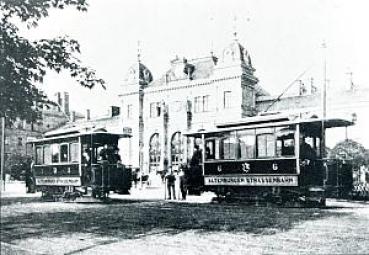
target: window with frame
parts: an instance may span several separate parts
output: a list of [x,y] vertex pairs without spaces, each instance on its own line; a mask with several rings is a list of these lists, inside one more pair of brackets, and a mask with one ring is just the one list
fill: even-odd
[[161,112],[160,103],[161,102],[152,102],[154,103],[150,103],[150,117],[153,118],[159,117]]
[[205,159],[207,160],[211,160],[216,158],[216,140],[214,139],[207,139],[205,142]]
[[279,156],[291,156],[295,155],[295,130],[290,127],[277,127],[276,130],[276,155]]
[[241,131],[237,131],[237,136],[239,143],[239,155],[240,159],[250,159],[255,158],[255,153],[256,145],[255,147],[256,141],[255,130],[239,130]]
[[53,163],[58,163],[59,161],[60,155],[60,151],[59,144],[52,144],[51,146],[52,162]]
[[260,158],[265,158],[274,157],[275,155],[275,141],[274,134],[260,134],[258,135],[257,136],[257,157]]
[[43,147],[41,146],[36,146],[36,159],[35,163],[36,165],[40,165],[43,164]]
[[236,148],[238,143],[236,138],[234,132],[232,132],[228,134],[225,135],[227,136],[222,139],[221,140],[221,145],[220,143],[221,149],[221,159],[236,159]]
[[44,164],[50,164],[52,163],[52,159],[51,146],[49,145],[44,145],[43,148],[43,155],[44,159],[43,157]]
[[69,148],[68,144],[61,144],[60,147],[60,162],[68,162],[68,157],[69,151],[67,150],[69,150],[68,146]]
[[209,102],[210,96],[208,95],[204,96],[198,96],[194,98],[194,112],[197,113],[201,112],[205,112],[209,111]]
[[203,111],[205,112],[209,111],[209,103],[210,97],[211,96],[207,95],[203,97]]
[[232,92],[230,91],[224,91],[224,101],[223,103],[224,109],[231,108],[232,104]]
[[79,160],[79,144],[77,143],[72,143],[69,145],[70,153],[70,161],[73,162],[78,162]]
[[17,146],[22,146],[23,145],[23,141],[22,137],[18,137],[17,140]]

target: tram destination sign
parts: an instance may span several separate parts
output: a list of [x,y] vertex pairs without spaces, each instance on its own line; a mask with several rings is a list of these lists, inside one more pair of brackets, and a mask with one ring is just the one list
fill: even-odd
[[205,176],[205,185],[214,186],[224,185],[225,186],[298,186],[298,177],[289,175],[249,175],[245,176],[235,175],[230,176],[228,175],[226,176]]
[[36,185],[55,186],[81,186],[81,181],[80,177],[50,177],[48,176],[44,177],[35,177]]

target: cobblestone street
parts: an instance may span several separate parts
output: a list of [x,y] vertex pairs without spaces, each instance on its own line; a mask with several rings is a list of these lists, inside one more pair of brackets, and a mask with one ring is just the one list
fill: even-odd
[[198,203],[202,198],[190,197],[188,202],[170,202],[157,199],[144,199],[125,196],[117,197],[110,203],[81,203],[41,202],[39,198],[34,196],[2,198],[1,215],[1,254],[169,254],[369,254],[369,203],[329,200],[327,209],[308,208],[293,208],[261,207],[231,204]]

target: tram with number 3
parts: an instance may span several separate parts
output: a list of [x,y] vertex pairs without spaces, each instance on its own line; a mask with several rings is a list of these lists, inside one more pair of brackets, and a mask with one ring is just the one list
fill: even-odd
[[[189,192],[208,191],[216,192],[218,199],[234,200],[243,199],[255,201],[269,201],[281,203],[294,202],[312,203],[324,206],[325,202],[324,188],[327,177],[327,167],[323,152],[325,142],[321,142],[326,128],[345,127],[353,125],[351,121],[338,118],[332,119],[306,118],[294,116],[269,115],[271,116],[262,116],[250,117],[238,122],[218,124],[214,130],[204,130],[185,134],[190,141],[188,143],[200,148],[202,158],[198,160],[192,158],[187,171]],[[192,161],[200,162],[197,167]]]
[[114,150],[118,151],[118,140],[121,138],[131,138],[130,132],[118,134],[108,132],[104,129],[98,130],[82,131],[78,130],[51,133],[43,138],[30,141],[32,145],[34,157],[34,161],[32,165],[32,173],[37,192],[41,191],[43,197],[50,197],[54,199],[60,198],[71,200],[88,195],[98,198],[106,198],[110,191],[128,194],[131,187],[131,169],[120,163],[118,154],[114,155]]

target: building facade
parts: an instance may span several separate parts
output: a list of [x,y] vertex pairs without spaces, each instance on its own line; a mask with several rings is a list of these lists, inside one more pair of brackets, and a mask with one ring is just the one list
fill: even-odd
[[121,102],[121,113],[122,125],[132,129],[132,138],[129,144],[122,144],[123,148],[128,148],[128,152],[122,155],[123,162],[134,167],[140,168],[143,174],[155,175],[167,170],[168,168],[177,169],[179,165],[188,159],[192,144],[186,140],[182,133],[191,130],[207,129],[214,126],[218,122],[230,120],[237,120],[241,118],[255,115],[257,111],[255,97],[268,94],[257,85],[258,81],[254,74],[255,70],[252,65],[251,58],[247,50],[235,39],[222,51],[222,55],[218,58],[211,54],[207,57],[187,60],[177,58],[171,61],[171,68],[161,77],[154,80],[150,71],[140,60],[130,68],[122,88],[123,93],[119,95]]
[[[68,122],[70,117],[69,106],[69,95],[66,91],[65,93],[57,93],[55,99],[56,105],[46,104],[43,106],[42,113],[42,119],[35,122],[29,122],[19,119],[12,123],[7,123],[5,127],[4,155],[5,161],[5,172],[10,172],[13,162],[12,158],[17,158],[16,162],[25,160],[27,157],[31,157],[32,153],[32,149],[27,142],[31,139],[41,137],[43,133],[53,129],[56,129],[62,126]],[[0,144],[2,141],[0,135]]]

